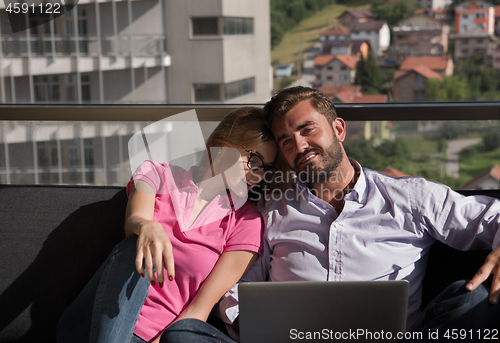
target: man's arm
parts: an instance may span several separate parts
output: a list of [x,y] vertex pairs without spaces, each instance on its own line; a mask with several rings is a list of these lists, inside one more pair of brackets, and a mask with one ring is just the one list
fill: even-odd
[[491,303],[496,304],[500,295],[500,200],[485,196],[470,196],[466,197],[452,190],[446,186],[422,179],[418,181],[428,183],[420,188],[421,194],[415,193],[423,199],[419,205],[418,211],[421,215],[421,225],[427,228],[432,236],[446,244],[460,250],[492,249],[492,252],[466,287],[470,291],[475,289],[491,275],[493,275],[493,281],[491,286],[489,299]]

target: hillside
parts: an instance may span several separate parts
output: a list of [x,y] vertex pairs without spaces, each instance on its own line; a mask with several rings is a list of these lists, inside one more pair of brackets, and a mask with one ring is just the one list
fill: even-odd
[[320,33],[333,26],[337,23],[337,17],[344,11],[349,8],[364,9],[370,9],[370,0],[349,0],[342,4],[334,4],[329,6],[318,12],[314,15],[300,22],[300,24],[290,31],[285,34],[280,44],[271,51],[271,60],[273,64],[284,64],[295,63],[294,70],[297,68],[297,56],[300,51],[304,51],[312,47],[319,39]]

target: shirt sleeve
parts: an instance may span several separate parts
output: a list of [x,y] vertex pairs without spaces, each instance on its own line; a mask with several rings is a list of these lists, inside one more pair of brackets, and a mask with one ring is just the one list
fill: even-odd
[[126,191],[129,196],[132,183],[136,185],[137,181],[144,181],[151,187],[155,194],[160,194],[160,191],[163,186],[164,182],[161,181],[164,179],[165,167],[160,163],[150,160],[146,160],[137,168],[127,185]]
[[262,233],[263,223],[260,214],[248,203],[236,211],[235,216],[235,222],[227,239],[224,251],[246,250],[258,253],[260,256],[262,243]]
[[464,196],[452,190],[447,186],[420,178],[415,180],[413,198],[419,218],[417,222],[420,226],[436,239],[452,247],[463,251],[479,249],[496,249],[500,243],[500,203],[498,199],[485,196]]

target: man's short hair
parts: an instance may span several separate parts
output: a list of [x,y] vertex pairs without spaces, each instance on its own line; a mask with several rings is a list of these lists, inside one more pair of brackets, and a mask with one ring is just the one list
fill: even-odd
[[269,124],[271,128],[275,119],[279,118],[287,113],[301,101],[309,99],[311,104],[317,111],[319,113],[323,114],[330,125],[337,117],[335,107],[331,99],[318,90],[308,87],[298,86],[296,87],[287,88],[278,92],[268,101],[264,107],[264,112]]

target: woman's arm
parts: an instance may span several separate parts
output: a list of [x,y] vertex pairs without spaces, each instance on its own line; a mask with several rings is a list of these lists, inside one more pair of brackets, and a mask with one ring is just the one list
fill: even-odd
[[242,250],[237,251],[232,251],[224,252],[219,259],[216,265],[206,280],[203,284],[193,300],[176,320],[188,318],[195,318],[204,321],[206,321],[213,307],[227,291],[233,287],[252,265],[258,257],[258,253]]
[[128,236],[134,234],[138,236],[137,246],[136,267],[138,272],[143,276],[145,275],[143,264],[144,259],[147,275],[153,285],[156,281],[153,266],[153,259],[157,274],[157,280],[162,288],[164,281],[163,262],[165,264],[169,278],[172,281],[175,275],[174,266],[174,262],[171,243],[166,233],[160,223],[153,221],[154,209],[156,196],[149,185],[146,182],[138,180],[135,185],[132,183],[126,210],[125,229],[125,235]]

